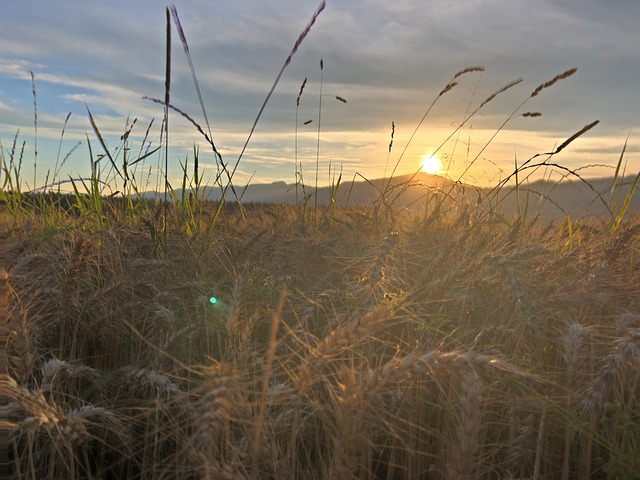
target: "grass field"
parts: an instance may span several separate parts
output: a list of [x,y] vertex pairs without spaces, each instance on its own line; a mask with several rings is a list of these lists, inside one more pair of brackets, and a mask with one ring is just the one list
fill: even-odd
[[[509,226],[492,218],[472,223],[473,211],[440,210],[429,215],[416,213],[373,222],[366,210],[322,209],[318,228],[301,224],[299,207],[264,205],[222,212],[213,235],[189,235],[184,227],[169,227],[164,245],[153,234],[154,210],[143,211],[131,220],[115,219],[98,229],[91,217],[71,217],[55,231],[44,228],[41,217],[17,215],[6,259],[14,292],[9,299],[9,375],[2,378],[12,430],[10,454],[16,478],[636,478],[639,468],[638,374],[640,365],[639,222],[630,219],[612,233],[610,226],[563,222],[541,226],[518,223]],[[216,214],[215,205],[203,206],[203,221]],[[173,205],[168,215],[177,222],[178,212]]]
[[[532,169],[556,169],[583,182],[577,171],[564,168],[556,156],[598,122],[590,122],[553,151],[514,167],[512,195],[501,195],[507,180],[475,202],[457,200],[444,189],[426,188],[423,199],[407,209],[393,204],[398,188],[382,188],[375,203],[356,207],[317,203],[313,186],[296,179],[302,194],[297,205],[206,202],[196,149],[192,165],[183,164],[182,195],[166,183],[167,202],[140,197],[143,166],[163,150],[128,157],[127,133],[122,148],[109,148],[94,119],[89,117],[100,155],[91,158],[91,177],[67,181],[75,193],[67,197],[58,191],[22,192],[20,141],[2,150],[2,219],[9,232],[0,251],[11,289],[3,285],[0,339],[0,404],[7,479],[527,479],[640,478],[640,221],[627,207],[639,178],[624,179],[625,155],[612,160],[617,166],[609,192],[597,192],[609,215],[544,223],[519,195],[518,186]],[[215,187],[232,198],[234,166],[223,163],[210,136],[188,114],[176,111],[194,124],[221,163]],[[528,99],[576,73],[572,68],[538,86]],[[480,70],[480,66],[459,71],[433,102],[456,86],[457,77]],[[499,202],[517,202],[517,214],[502,214]],[[485,99],[478,109],[518,82],[510,82]],[[315,21],[320,9],[301,35],[282,71]],[[187,52],[185,37],[175,12],[172,18]],[[632,187],[624,197],[616,194],[623,182]],[[60,186],[55,167],[47,182]],[[331,191],[346,188],[337,177]],[[165,116],[170,109],[168,81]]]

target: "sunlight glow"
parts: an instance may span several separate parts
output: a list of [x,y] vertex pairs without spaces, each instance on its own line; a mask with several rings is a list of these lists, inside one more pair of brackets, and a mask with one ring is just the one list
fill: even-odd
[[422,156],[421,167],[423,171],[429,174],[435,174],[439,173],[442,169],[443,165],[437,154],[426,154]]

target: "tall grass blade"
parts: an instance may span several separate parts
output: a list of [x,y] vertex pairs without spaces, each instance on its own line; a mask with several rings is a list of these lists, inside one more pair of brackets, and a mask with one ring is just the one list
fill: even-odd
[[554,155],[560,152],[576,139],[594,127],[599,123],[599,119],[595,121],[586,125],[580,130],[571,136],[567,139],[559,146],[553,151]]
[[197,96],[205,122],[209,136],[209,138],[212,138],[211,128],[199,85],[193,63],[190,53],[188,43],[177,12],[175,5],[171,5],[169,8],[180,39],[187,59]]
[[[452,80],[444,87],[428,107],[412,133],[409,139],[403,149],[392,171],[387,184],[383,189],[386,192],[395,173],[401,161],[421,126],[437,102],[439,98],[459,84]],[[455,79],[466,73],[478,71],[483,72],[485,67],[468,67],[456,73],[452,79]],[[466,123],[477,111],[468,116],[465,120],[451,135],[445,142]],[[487,103],[487,99],[483,104]],[[478,110],[483,106],[481,105]]]
[[[612,210],[616,210],[618,205],[619,199],[621,193],[620,188],[622,185],[622,180],[624,180],[624,170],[621,178],[620,173],[623,163],[624,156],[626,152],[627,147],[630,134],[629,132],[624,144],[616,166],[611,188],[610,197],[610,205]],[[620,183],[617,181],[620,179]],[[615,200],[613,199],[615,194]],[[625,169],[626,171],[626,164]]]
[[323,78],[323,60],[321,57],[320,62],[320,69],[321,73],[320,84],[319,98],[318,117],[317,140],[316,153],[316,161],[315,184],[314,207],[314,222],[318,221],[317,220],[318,190],[319,161],[320,141],[321,126],[322,110],[322,100]]
[[65,132],[69,119],[71,115],[71,112],[69,112],[66,117],[62,129],[58,147],[56,158],[56,162],[54,168],[54,173],[51,181],[55,181],[57,174],[59,170],[58,164],[59,162],[62,144]]
[[298,50],[303,41],[307,36],[319,16],[325,8],[326,4],[325,0],[323,0],[312,16],[311,19],[299,36],[279,72],[260,109],[253,123],[252,127],[238,158],[235,163],[231,173],[231,177],[232,179],[256,128],[261,116],[264,111],[284,72],[291,62],[293,57]]
[[624,177],[621,178],[619,182],[617,181],[621,164],[627,148],[628,136],[624,144],[616,169],[616,172],[613,183],[612,188],[617,190],[615,204],[611,206],[613,212],[617,212],[612,227],[612,233],[615,233],[623,219],[628,209],[637,186],[640,179],[640,171],[636,176],[624,198],[622,206],[618,209],[618,200],[621,193],[621,190],[624,185]]
[[[168,198],[169,181],[168,177],[169,133],[169,110],[170,100],[171,78],[171,17],[170,10],[167,6],[166,11],[166,41],[165,58],[166,62],[165,67],[165,87],[164,110],[165,154],[164,177],[165,175],[164,196],[164,214],[166,223],[168,216]],[[165,250],[167,244],[166,227],[163,236]]]
[[34,115],[34,168],[33,187],[31,188],[36,188],[37,176],[37,168],[38,146],[38,123],[37,106],[37,102],[35,82],[35,76],[33,72],[34,71],[30,71],[32,86],[33,103]]
[[159,151],[162,147],[158,146],[141,156],[140,156],[131,162],[127,163],[129,167],[133,166],[143,161],[154,154]]
[[[106,156],[109,160],[111,164],[112,168],[114,168],[119,177],[124,181],[124,176],[120,171],[116,163],[114,158],[109,150],[105,140],[102,135],[88,106],[89,105],[85,105],[88,113],[90,123],[94,132],[100,143]],[[93,165],[93,159],[91,159],[92,163]],[[87,140],[88,143],[88,137]]]

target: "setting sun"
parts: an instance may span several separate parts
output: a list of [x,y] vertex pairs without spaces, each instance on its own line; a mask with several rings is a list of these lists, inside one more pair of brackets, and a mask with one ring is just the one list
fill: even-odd
[[423,171],[429,174],[436,174],[441,171],[442,167],[442,163],[439,158],[436,154],[427,154],[422,157],[421,167]]

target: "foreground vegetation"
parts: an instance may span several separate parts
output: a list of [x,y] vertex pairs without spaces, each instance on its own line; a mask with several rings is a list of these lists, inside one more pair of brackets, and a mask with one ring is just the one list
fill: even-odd
[[[341,177],[333,176],[328,205],[319,205],[315,187],[306,186],[296,157],[296,187],[302,191],[297,205],[243,205],[227,201],[207,203],[195,146],[191,166],[184,160],[181,190],[168,184],[167,129],[157,149],[148,148],[149,125],[136,158],[128,140],[136,121],[128,122],[119,147],[111,149],[89,112],[98,154],[89,146],[91,177],[61,180],[59,157],[41,190],[23,193],[23,152],[16,136],[11,148],[1,147],[3,220],[10,236],[0,250],[13,291],[2,276],[2,312],[8,311],[8,338],[0,357],[9,366],[0,375],[1,433],[8,432],[8,478],[113,479],[396,479],[637,478],[640,467],[640,295],[639,222],[628,209],[639,178],[625,179],[625,148],[618,160],[610,192],[596,192],[608,215],[543,224],[522,187],[532,172],[553,169],[582,182],[583,177],[554,160],[557,154],[599,122],[591,122],[553,150],[527,160],[494,189],[459,197],[450,190],[428,188],[408,209],[396,202],[409,185],[381,184],[377,201],[357,208],[336,203]],[[219,168],[214,184],[225,200],[242,198],[232,182],[236,167],[224,162],[206,128],[169,103],[171,17],[188,56],[185,34],[174,10],[167,10],[167,76],[165,101],[165,123],[170,108],[192,123],[204,137]],[[166,154],[156,171],[164,180],[164,203],[141,196],[152,169],[144,164],[157,152]],[[527,101],[577,71],[571,68],[537,87],[495,132],[516,116],[540,116],[540,112],[518,112]],[[493,98],[523,81],[519,79],[504,85],[468,112],[454,134]],[[288,63],[324,7],[323,1],[293,48],[263,105],[263,109]],[[426,112],[408,143],[437,100],[456,86],[460,76],[485,69],[472,66],[455,74]],[[60,194],[64,182],[74,190],[72,197]]]
[[[15,294],[10,299],[9,375],[2,378],[13,426],[11,453],[16,478],[634,478],[638,471],[640,343],[638,221],[628,220],[613,234],[608,223],[505,224],[490,216],[475,223],[473,209],[443,209],[373,220],[370,210],[322,210],[317,228],[301,223],[300,208],[274,205],[225,210],[213,235],[192,235],[184,228],[170,228],[161,251],[153,236],[154,209],[130,221],[117,220],[97,231],[91,219],[68,216],[65,227],[47,231],[41,218],[16,217],[7,259]],[[204,204],[203,219],[218,209]]]

